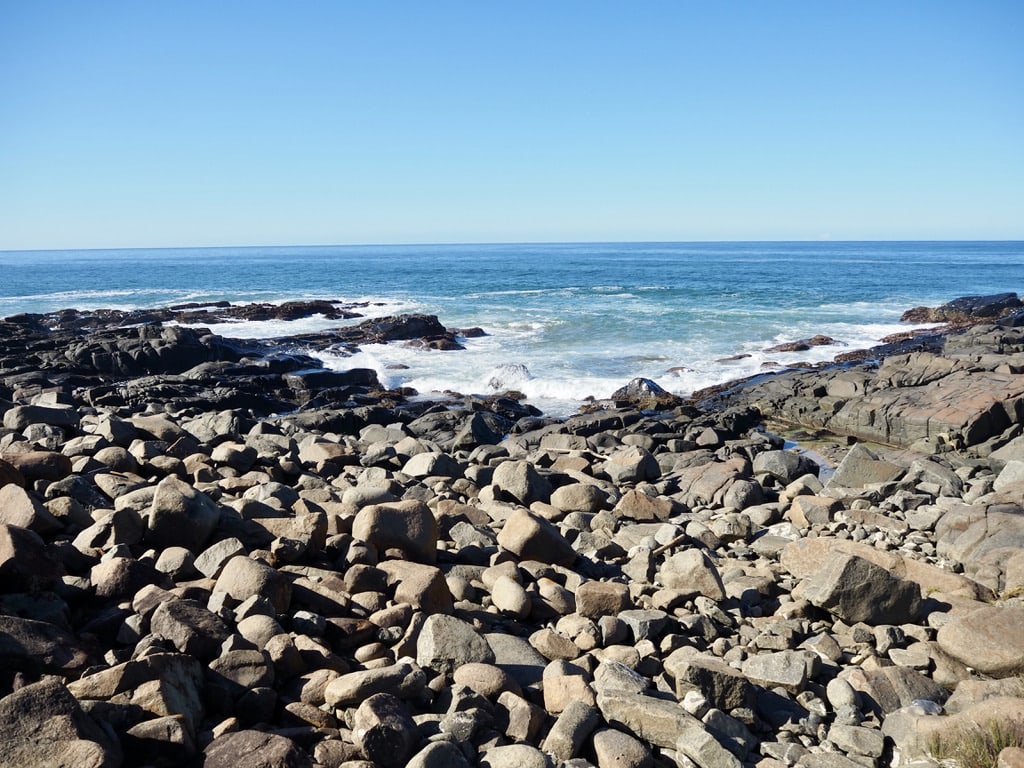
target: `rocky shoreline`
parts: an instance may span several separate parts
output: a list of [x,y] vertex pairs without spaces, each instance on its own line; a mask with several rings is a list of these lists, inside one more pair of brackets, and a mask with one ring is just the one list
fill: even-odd
[[[232,341],[172,322],[274,313],[333,312],[350,319],[360,308],[321,301],[283,309],[188,306],[144,313],[65,312],[0,320],[0,765],[388,768],[392,766],[806,768],[939,764],[997,731],[1024,747],[1024,311],[1016,294],[961,299],[908,320],[954,324],[819,368],[783,372],[697,394],[685,403],[640,380],[569,420],[546,419],[514,394],[428,398],[382,389],[371,370],[324,371],[310,353],[372,342],[412,343],[448,353],[479,329],[451,330],[431,316],[399,316],[271,343]],[[777,435],[782,433],[835,459],[829,467]],[[1023,751],[1007,748],[999,765],[1021,765]]]

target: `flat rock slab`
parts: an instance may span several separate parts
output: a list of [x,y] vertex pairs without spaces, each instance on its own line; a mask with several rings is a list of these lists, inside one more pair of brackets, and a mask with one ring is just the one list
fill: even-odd
[[941,627],[938,633],[937,640],[941,649],[966,665],[984,674],[1000,678],[1013,676],[1024,673],[1024,606],[987,606],[955,618]]

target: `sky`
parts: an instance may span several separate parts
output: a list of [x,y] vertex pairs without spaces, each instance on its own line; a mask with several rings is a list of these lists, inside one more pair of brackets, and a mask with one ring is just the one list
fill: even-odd
[[0,250],[81,248],[385,243],[758,240],[1024,239],[1024,3],[1018,0],[834,1],[506,2],[304,0],[300,2],[0,0]]

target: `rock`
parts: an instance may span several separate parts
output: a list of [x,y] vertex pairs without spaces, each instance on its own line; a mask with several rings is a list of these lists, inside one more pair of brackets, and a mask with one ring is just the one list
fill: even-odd
[[23,591],[36,592],[51,588],[63,573],[62,567],[47,548],[46,544],[38,534],[25,528],[0,523],[0,592],[6,593]]
[[17,405],[3,413],[3,426],[8,429],[19,432],[34,424],[45,424],[56,427],[72,429],[77,429],[81,421],[78,412],[75,408],[57,407],[49,407],[37,405]]
[[19,487],[24,487],[25,483],[25,479],[17,468],[12,464],[0,458],[0,488],[9,485],[15,485]]
[[742,673],[749,681],[768,688],[780,686],[793,693],[798,693],[804,688],[808,680],[814,676],[819,662],[818,657],[810,652],[785,650],[771,653],[758,653],[748,657],[742,664]]
[[642,742],[630,735],[619,730],[611,728],[601,728],[592,734],[592,743],[598,768],[653,768],[654,762],[652,753]]
[[51,623],[13,616],[0,615],[0,669],[25,672],[35,677],[47,672],[75,677],[93,661],[86,649],[71,633]]
[[983,674],[1001,678],[1024,674],[1024,607],[1005,605],[986,606],[951,619],[939,629],[937,640],[941,649],[966,665]]
[[176,653],[154,652],[144,657],[119,664],[88,675],[68,684],[69,691],[79,700],[107,701],[132,707],[155,716],[181,716],[193,734],[197,731],[205,712],[203,695],[205,684],[202,664],[192,656]]
[[254,730],[242,730],[216,737],[204,750],[203,768],[310,768],[311,762],[292,740],[279,735],[269,734]]
[[420,632],[416,648],[417,663],[424,668],[430,669],[442,674],[451,675],[456,669],[464,664],[475,662],[491,664],[495,662],[495,656],[487,642],[472,626],[453,616],[435,614],[427,617]]
[[214,591],[225,593],[235,600],[240,602],[252,597],[260,597],[268,600],[279,614],[285,614],[291,601],[291,583],[284,575],[264,564],[242,555],[238,555],[228,560],[216,582]]
[[907,667],[893,666],[874,669],[854,667],[842,672],[840,677],[850,683],[860,696],[863,708],[881,715],[887,715],[917,700],[940,702],[945,700],[948,692],[941,686],[917,671]]
[[503,692],[510,692],[518,696],[522,693],[520,686],[508,672],[493,664],[473,662],[460,665],[453,673],[453,682],[458,685],[464,685],[491,700],[496,700]]
[[913,623],[919,611],[921,598],[919,586],[913,581],[896,578],[888,571],[863,558],[843,553],[837,556],[821,570],[801,584],[800,595],[815,605],[829,611],[850,624],[864,622],[872,625]]
[[185,764],[194,757],[197,751],[195,741],[182,716],[173,715],[156,718],[139,723],[126,730],[123,739],[126,758],[134,764],[175,766]]
[[826,488],[862,488],[870,484],[890,482],[902,475],[904,471],[902,467],[879,459],[877,455],[861,443],[856,443],[847,453],[833,475],[826,484]]
[[628,587],[624,584],[613,582],[587,581],[580,585],[575,594],[577,608],[577,612],[582,616],[595,619],[605,615],[616,615],[627,608],[630,604]]
[[689,548],[666,559],[659,572],[659,578],[663,586],[669,589],[678,590],[685,595],[692,596],[703,595],[714,600],[721,600],[725,598],[725,589],[717,569],[711,561],[699,548]]
[[644,378],[636,378],[612,393],[610,399],[617,404],[630,405],[642,408],[653,407],[671,407],[679,402],[679,398],[666,391],[654,381]]
[[551,768],[551,764],[540,750],[527,744],[510,744],[512,745],[492,747],[484,752],[480,762],[481,768]]
[[817,464],[806,455],[784,450],[771,450],[758,453],[753,459],[753,470],[756,475],[767,475],[786,485],[808,474],[817,476],[819,468]]
[[210,661],[219,655],[221,644],[228,638],[230,631],[221,618],[193,600],[170,600],[159,604],[153,614],[151,621],[152,631],[168,640],[181,652],[195,657],[203,661]]
[[562,762],[572,759],[580,752],[585,741],[600,723],[601,719],[599,712],[594,706],[578,701],[572,701],[561,713],[555,722],[544,742],[543,750]]
[[836,500],[827,497],[812,495],[799,495],[793,499],[784,517],[794,523],[798,528],[805,529],[815,526],[825,526],[834,519],[835,515],[843,509],[842,504]]
[[564,513],[579,512],[587,514],[598,512],[608,499],[608,494],[597,486],[590,483],[582,483],[578,482],[558,487],[551,493],[550,504]]
[[639,446],[629,446],[621,450],[615,452],[603,466],[604,472],[615,484],[634,483],[645,481],[655,481],[660,477],[661,471],[657,460],[646,450]]
[[703,768],[742,768],[742,763],[731,753],[710,733],[703,729],[693,728],[679,737],[675,746],[676,750],[687,757]]
[[353,718],[353,735],[364,756],[382,768],[398,768],[406,765],[414,753],[420,738],[414,723],[400,700],[386,692],[373,695],[361,703]]
[[203,549],[220,520],[220,510],[215,502],[180,479],[170,476],[160,481],[156,489],[149,512],[144,540],[151,546],[160,549],[172,546],[181,546],[195,552]]
[[460,478],[464,472],[457,462],[445,453],[437,452],[424,452],[411,457],[402,469],[403,473],[416,478],[437,477]]
[[510,514],[497,538],[498,544],[523,560],[535,560],[556,565],[570,566],[576,560],[576,554],[572,547],[555,526],[546,520],[522,508],[517,508]]
[[664,521],[671,517],[681,507],[670,499],[650,496],[637,489],[629,489],[619,500],[612,511],[616,516],[642,522]]
[[377,693],[389,693],[403,699],[415,698],[422,692],[426,683],[426,675],[419,666],[408,661],[401,661],[394,665],[372,669],[361,670],[341,675],[330,682],[324,692],[324,698],[327,704],[336,709],[342,709],[353,706]]
[[67,766],[77,768],[117,768],[122,765],[122,755],[117,743],[84,712],[76,699],[61,683],[53,679],[47,679],[21,688],[0,700],[0,730],[3,734],[0,744],[0,764],[25,768],[52,768],[56,766]]
[[622,726],[646,743],[668,749],[676,749],[676,743],[680,737],[703,730],[700,721],[685,712],[677,702],[639,694],[615,691],[597,695],[597,705],[607,724]]
[[551,484],[546,478],[539,474],[532,464],[524,461],[504,461],[495,468],[492,483],[499,496],[504,496],[523,505],[527,506],[536,501],[548,503],[552,492]]
[[23,453],[13,454],[9,453],[3,455],[5,462],[10,464],[22,477],[26,483],[32,483],[38,480],[55,481],[65,478],[72,473],[72,463],[70,458],[59,453],[51,451],[30,451]]
[[752,702],[752,693],[749,681],[740,671],[709,654],[703,654],[691,647],[684,647],[673,652],[664,661],[665,671],[674,679],[676,696],[681,700],[689,690],[699,690],[713,706],[724,711],[729,711],[741,707],[748,707]]
[[388,560],[379,564],[379,569],[387,574],[388,585],[394,588],[394,598],[399,603],[406,603],[429,614],[452,612],[453,598],[443,574],[437,567],[399,560]]
[[42,536],[46,536],[63,530],[64,526],[59,520],[52,515],[42,503],[31,497],[20,485],[8,484],[0,487],[0,523],[32,530]]
[[470,768],[470,764],[461,750],[455,743],[444,741],[430,743],[411,758],[405,768]]
[[502,575],[495,582],[491,590],[492,601],[494,606],[501,612],[515,617],[519,619],[524,619],[530,614],[532,607],[532,602],[528,594],[520,584],[507,575]]
[[390,548],[400,549],[409,557],[419,562],[434,563],[437,555],[438,525],[431,510],[420,500],[409,500],[365,506],[357,514],[352,524],[352,534],[356,539],[372,545],[381,553]]

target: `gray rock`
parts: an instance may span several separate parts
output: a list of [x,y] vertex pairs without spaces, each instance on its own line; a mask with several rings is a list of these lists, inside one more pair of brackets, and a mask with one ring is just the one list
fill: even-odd
[[768,688],[780,686],[793,693],[800,692],[816,670],[820,660],[814,653],[803,651],[780,651],[772,653],[758,653],[747,658],[742,664],[742,672],[750,681]]
[[721,710],[730,711],[737,708],[750,706],[752,702],[752,695],[750,683],[738,670],[718,658],[708,654],[703,654],[693,648],[685,647],[672,652],[664,661],[665,671],[675,680],[677,697],[681,700],[687,691],[700,690],[714,706]]
[[545,755],[538,749],[527,744],[512,744],[512,745],[492,747],[484,752],[480,761],[481,768],[551,768],[551,763]]
[[0,523],[0,590],[5,593],[26,591],[34,592],[51,588],[61,575],[64,570],[47,548],[42,538],[34,532],[25,528]]
[[182,717],[194,734],[205,714],[203,693],[205,685],[203,666],[196,658],[178,653],[153,652],[141,658],[128,661],[96,672],[69,683],[68,688],[78,700],[109,701],[122,701],[141,711],[157,716],[169,715]]
[[411,758],[405,768],[470,768],[470,764],[460,748],[454,743],[446,741],[430,743]]
[[826,484],[826,488],[862,488],[869,484],[889,482],[899,477],[904,471],[902,467],[879,459],[877,455],[861,443],[856,443],[847,453],[835,472]]
[[396,664],[384,667],[356,671],[341,675],[330,682],[324,690],[324,698],[327,704],[334,708],[343,709],[354,705],[377,693],[387,692],[403,699],[415,698],[422,692],[426,683],[426,675],[420,667],[407,661],[403,661]]
[[597,705],[606,722],[614,726],[622,726],[645,742],[662,748],[673,749],[681,736],[698,730],[704,731],[700,721],[688,714],[677,702],[645,695],[618,691],[597,695]]
[[805,455],[785,450],[770,450],[760,452],[754,456],[753,465],[753,470],[756,475],[768,475],[786,485],[808,474],[817,476],[819,468],[817,463]]
[[911,623],[916,620],[920,608],[921,594],[918,584],[908,579],[899,579],[883,568],[861,557],[838,553],[825,567],[801,584],[801,596],[817,606],[829,611],[849,624],[862,622],[873,625]]
[[601,718],[597,709],[591,705],[580,701],[573,701],[561,712],[544,741],[543,750],[561,761],[570,760],[579,754],[585,741],[600,723]]
[[27,491],[15,484],[10,484],[0,487],[0,524],[5,524],[31,530],[43,537],[63,530],[64,526],[41,502],[29,495]]
[[71,633],[51,623],[13,616],[0,615],[0,669],[26,672],[34,677],[44,673],[50,673],[74,676],[93,661],[87,651]]
[[472,662],[495,663],[495,656],[487,642],[472,626],[453,616],[439,614],[435,614],[427,617],[421,630],[416,648],[417,662],[420,667],[433,670],[439,673],[450,675],[461,665]]
[[592,734],[592,745],[599,768],[653,768],[654,762],[653,756],[649,748],[640,741],[629,734],[613,728],[601,728]]
[[535,687],[541,682],[548,660],[543,656],[524,638],[501,633],[489,633],[483,636],[495,657],[493,663],[512,677],[521,688]]

